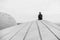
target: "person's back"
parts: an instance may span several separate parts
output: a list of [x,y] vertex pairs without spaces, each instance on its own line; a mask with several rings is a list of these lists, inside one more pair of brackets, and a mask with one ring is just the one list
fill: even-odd
[[42,20],[42,16],[41,12],[39,12],[38,19],[38,20]]

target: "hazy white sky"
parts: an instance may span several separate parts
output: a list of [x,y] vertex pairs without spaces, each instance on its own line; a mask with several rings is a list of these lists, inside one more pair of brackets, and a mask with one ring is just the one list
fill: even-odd
[[53,22],[60,23],[60,0],[0,0],[0,11],[9,13],[10,14],[15,18],[17,22],[24,22],[34,20],[38,19],[37,18],[38,12],[41,11],[44,16],[44,20],[52,21]]

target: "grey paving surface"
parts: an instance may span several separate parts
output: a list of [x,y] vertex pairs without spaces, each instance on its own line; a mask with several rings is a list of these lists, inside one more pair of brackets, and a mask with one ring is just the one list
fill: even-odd
[[[39,20],[35,21],[34,21],[22,24],[15,27],[12,27],[10,30],[8,28],[6,31],[7,31],[3,36],[2,35],[1,40],[60,40],[59,37],[60,39],[60,30],[59,32],[60,27],[59,29],[58,26],[54,24],[47,21],[41,20],[43,21],[37,21]],[[6,34],[8,35],[4,36]],[[8,32],[7,30],[9,30]],[[8,34],[6,33],[10,33]],[[4,31],[3,30],[3,32],[4,32]]]

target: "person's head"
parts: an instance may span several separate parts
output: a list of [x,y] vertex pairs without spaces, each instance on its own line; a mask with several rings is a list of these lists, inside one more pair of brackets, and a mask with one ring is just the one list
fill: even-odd
[[41,12],[38,13],[41,14]]

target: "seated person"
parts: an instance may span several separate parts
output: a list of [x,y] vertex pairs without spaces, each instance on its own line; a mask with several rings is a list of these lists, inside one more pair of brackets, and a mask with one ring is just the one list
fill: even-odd
[[38,19],[38,20],[42,20],[43,19],[42,16],[41,12],[39,12]]

